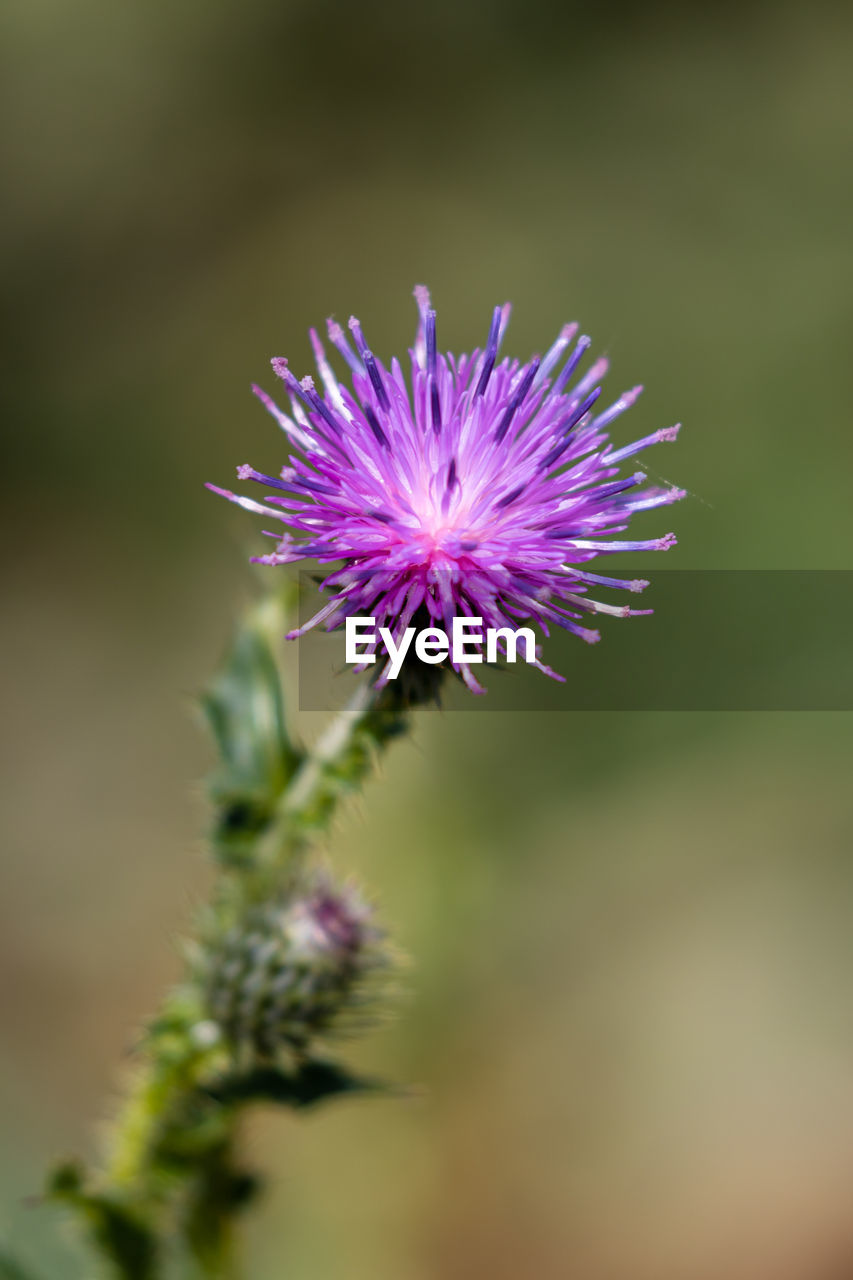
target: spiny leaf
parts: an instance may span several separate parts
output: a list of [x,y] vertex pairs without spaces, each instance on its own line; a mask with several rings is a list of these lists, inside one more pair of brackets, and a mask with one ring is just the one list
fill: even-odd
[[157,1280],[157,1245],[155,1237],[147,1225],[118,1200],[86,1189],[84,1172],[76,1162],[67,1162],[56,1167],[48,1178],[46,1193],[49,1198],[65,1203],[78,1213],[85,1222],[94,1241],[103,1255],[114,1264],[115,1274],[123,1280]]
[[334,1097],[359,1093],[379,1093],[389,1091],[389,1086],[376,1079],[358,1077],[337,1064],[313,1059],[303,1064],[292,1074],[273,1067],[259,1068],[246,1073],[229,1077],[209,1092],[219,1101],[226,1104],[254,1101],[274,1102],[299,1109],[309,1107]]
[[240,861],[249,851],[252,840],[267,826],[278,798],[303,758],[288,737],[279,674],[269,634],[281,634],[281,613],[273,600],[254,610],[238,632],[220,672],[202,698],[202,705],[219,750],[220,764],[210,780],[210,790],[218,811],[214,840],[218,853],[227,861]]

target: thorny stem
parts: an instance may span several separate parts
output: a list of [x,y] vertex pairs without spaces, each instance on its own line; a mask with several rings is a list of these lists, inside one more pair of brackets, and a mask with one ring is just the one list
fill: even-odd
[[[116,1280],[162,1280],[176,1256],[183,1260],[180,1275],[215,1280],[237,1280],[232,1239],[233,1216],[253,1194],[255,1181],[235,1163],[236,1130],[242,1106],[256,1096],[302,1105],[350,1087],[344,1074],[314,1075],[306,1086],[301,1085],[296,1062],[291,1095],[285,1077],[272,1093],[267,1077],[254,1094],[251,1079],[228,1092],[235,1070],[213,1038],[198,992],[189,979],[169,993],[159,1015],[148,1030],[138,1074],[112,1131],[109,1156],[101,1173],[89,1179],[75,1165],[56,1170],[50,1190],[78,1210],[86,1220],[93,1243],[110,1263]],[[364,780],[379,750],[408,727],[409,709],[433,695],[435,679],[431,685],[405,691],[364,683],[327,727],[309,753],[296,753],[282,731],[283,750],[290,754],[280,791],[265,822],[252,831],[238,861],[225,865],[200,932],[199,946],[214,945],[247,906],[279,891],[316,838],[327,827],[340,800]],[[265,728],[255,702],[240,691],[230,711],[240,731],[260,734]],[[241,636],[269,645],[269,602],[249,612]],[[279,695],[277,675],[264,668],[276,699]]]

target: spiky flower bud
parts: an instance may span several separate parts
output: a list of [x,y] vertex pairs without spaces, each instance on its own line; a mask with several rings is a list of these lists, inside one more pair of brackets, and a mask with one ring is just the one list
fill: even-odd
[[355,1011],[364,1009],[376,995],[373,979],[391,966],[390,952],[372,918],[371,909],[351,887],[334,885],[326,877],[318,877],[293,889],[285,899],[252,910],[240,926],[231,930],[207,961],[204,985],[208,1013],[238,1057],[270,1059],[287,1050],[303,1052],[315,1037],[351,1025]]

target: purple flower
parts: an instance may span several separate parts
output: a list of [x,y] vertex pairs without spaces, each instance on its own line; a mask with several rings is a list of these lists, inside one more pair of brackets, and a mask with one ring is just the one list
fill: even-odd
[[[436,315],[425,287],[414,289],[421,316],[411,357],[411,383],[395,357],[387,369],[371,352],[356,318],[349,319],[352,345],[338,323],[328,321],[328,337],[348,367],[351,389],[334,374],[315,329],[309,331],[323,393],[309,376],[297,381],[284,358],[273,359],[272,367],[287,389],[291,411],[285,414],[259,387],[252,388],[295,447],[279,476],[268,476],[242,465],[237,474],[274,490],[262,503],[211,485],[211,489],[247,509],[281,522],[290,532],[268,533],[279,545],[257,562],[278,566],[303,559],[340,565],[322,583],[332,598],[293,638],[321,622],[331,631],[349,616],[370,616],[400,635],[416,614],[450,630],[452,616],[481,617],[485,628],[518,627],[522,618],[538,624],[545,636],[553,624],[594,643],[600,634],[582,625],[584,614],[607,613],[622,617],[649,612],[597,602],[586,595],[589,585],[641,591],[648,583],[594,575],[582,567],[603,553],[668,549],[675,535],[640,541],[619,539],[633,512],[670,504],[685,495],[675,487],[638,488],[646,478],[642,471],[619,475],[622,464],[649,445],[675,439],[679,426],[666,427],[620,449],[612,446],[606,429],[638,398],[641,386],[627,391],[601,412],[597,405],[608,360],[599,359],[577,376],[591,340],[567,325],[545,355],[525,362],[498,357],[511,307],[495,307],[485,348],[457,358],[436,350]],[[460,672],[473,692],[482,692],[465,664]],[[542,672],[561,678],[537,660]]]

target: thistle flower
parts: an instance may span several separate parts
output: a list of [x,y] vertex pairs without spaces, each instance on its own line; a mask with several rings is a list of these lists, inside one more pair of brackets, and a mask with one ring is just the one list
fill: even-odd
[[[591,340],[566,325],[545,355],[525,362],[498,356],[509,319],[509,304],[494,309],[485,349],[457,357],[437,350],[436,317],[426,288],[414,289],[420,315],[408,383],[396,357],[387,369],[369,349],[358,320],[349,319],[350,341],[338,323],[328,320],[328,337],[349,368],[351,389],[334,374],[316,330],[309,330],[323,394],[309,376],[298,381],[282,357],[271,362],[287,391],[291,413],[283,412],[261,388],[252,388],[295,448],[279,476],[267,476],[244,464],[237,475],[275,490],[261,503],[210,484],[210,488],[248,510],[279,521],[289,531],[273,533],[277,549],[254,560],[276,566],[306,559],[339,566],[322,580],[332,599],[290,639],[321,623],[333,631],[349,616],[371,616],[399,637],[417,613],[449,631],[453,616],[481,617],[485,628],[514,628],[529,619],[547,636],[552,624],[594,643],[600,633],[583,625],[584,614],[604,613],[622,617],[649,612],[589,599],[589,586],[641,591],[648,582],[600,576],[583,568],[594,558],[614,552],[665,550],[676,542],[673,534],[646,540],[618,540],[634,512],[666,505],[684,497],[683,489],[653,486],[643,489],[644,472],[620,473],[622,464],[652,444],[675,439],[679,426],[666,427],[618,449],[610,442],[607,429],[639,397],[641,386],[625,392],[603,411],[596,408],[608,362],[601,358],[577,376]],[[459,671],[473,692],[483,692],[465,664]],[[542,672],[563,679],[537,660]],[[376,682],[388,680],[387,666]]]
[[350,887],[337,887],[325,878],[318,878],[292,889],[285,900],[257,907],[219,943],[205,961],[202,981],[208,1015],[234,1050],[244,1058],[273,1058],[281,1049],[304,1050],[311,1040],[342,1024],[369,1001],[369,979],[390,966],[390,955],[365,903]]

